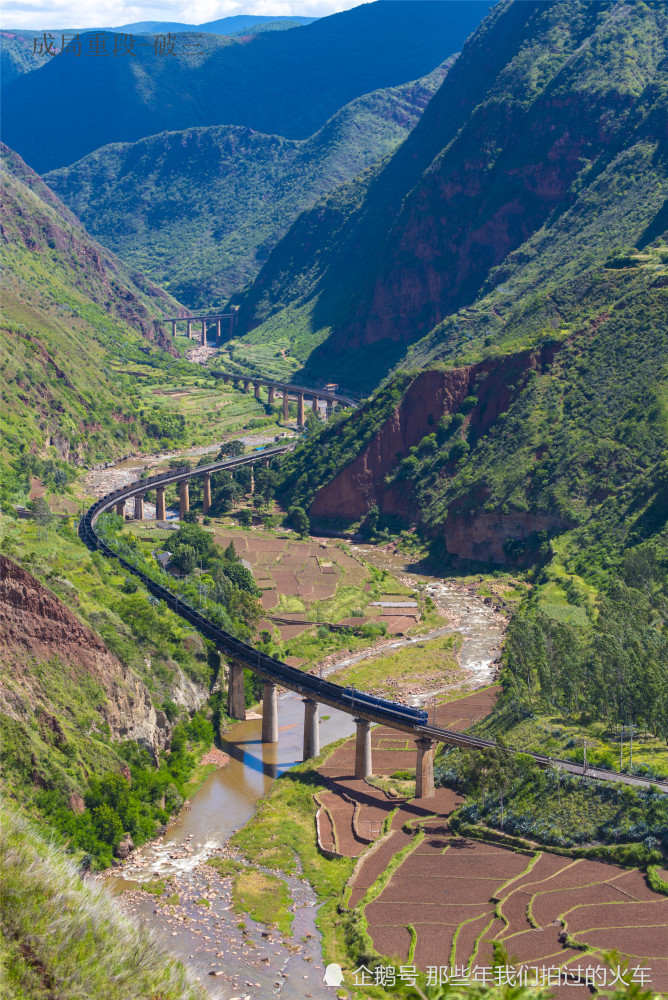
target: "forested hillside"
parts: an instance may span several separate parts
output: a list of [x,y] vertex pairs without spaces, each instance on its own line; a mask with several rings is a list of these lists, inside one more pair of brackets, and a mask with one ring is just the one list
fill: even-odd
[[106,146],[69,167],[47,173],[45,180],[79,217],[92,234],[128,262],[150,276],[192,308],[205,308],[223,301],[253,278],[296,215],[323,195],[392,151],[410,132],[447,71],[447,63],[419,81],[361,96],[340,110],[310,138],[294,141],[277,135],[264,135],[242,126],[220,126],[165,133],[136,142]]
[[[372,169],[304,213],[277,247],[249,291],[236,299],[251,340],[291,342],[305,363],[307,372],[369,389],[397,363],[408,346],[438,327],[430,342],[434,350],[463,352],[471,338],[482,347],[505,338],[498,308],[530,308],[530,295],[550,295],[552,288],[634,246],[644,246],[665,227],[667,11],[662,3],[573,3],[499,3],[470,40],[410,136],[388,163]],[[477,321],[470,327],[468,308],[473,308]],[[495,288],[494,298],[481,298]]]
[[137,406],[136,383],[123,375],[123,359],[139,351],[170,358],[164,349],[176,353],[163,334],[156,335],[153,319],[179,313],[181,306],[161,289],[92,240],[72,214],[14,152],[2,146],[2,240],[5,272],[0,367],[3,379],[2,408],[3,463],[8,461],[17,469],[37,471],[52,445],[58,458],[50,457],[48,476],[56,475],[58,460],[74,462],[106,460],[134,445],[179,439],[183,432],[183,418],[158,404],[149,411]]
[[[421,78],[458,49],[488,11],[488,3],[476,0],[463,4],[434,3],[429,0],[378,0],[292,30],[264,32],[249,40],[204,34],[195,48],[175,50],[174,54],[157,55],[151,46],[136,49],[136,58],[113,57],[114,35],[106,35],[107,58],[78,58],[65,51],[39,70],[12,81],[5,90],[3,124],[4,139],[35,169],[41,172],[67,165],[107,143],[133,141],[162,131],[212,125],[243,125],[264,133],[302,139],[315,133],[340,107],[363,94]],[[68,111],[68,128],[51,129],[65,107]],[[89,52],[91,35],[82,35],[82,51]]]
[[[668,462],[668,267],[666,58],[668,14],[662,4],[574,4],[499,4],[467,46],[412,134],[387,165],[355,180],[299,218],[241,302],[245,312],[265,321],[249,339],[291,338],[311,371],[367,387],[394,366],[388,378],[361,410],[315,434],[282,464],[282,494],[308,510],[313,524],[358,529],[367,535],[411,529],[424,539],[433,562],[454,572],[510,566],[527,573],[533,589],[510,624],[504,699],[505,724],[538,710],[646,726],[665,738],[668,728]],[[499,59],[492,86],[483,94],[482,65]]]

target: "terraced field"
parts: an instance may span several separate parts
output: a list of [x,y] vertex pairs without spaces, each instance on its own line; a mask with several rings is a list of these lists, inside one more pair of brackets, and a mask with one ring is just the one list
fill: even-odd
[[[318,540],[301,541],[291,538],[277,538],[268,532],[246,531],[216,525],[216,541],[225,548],[232,540],[239,556],[250,564],[256,582],[262,593],[261,602],[267,613],[285,618],[317,620],[337,623],[348,619],[350,608],[368,601],[363,589],[370,579],[369,572],[357,559],[335,546]],[[382,621],[391,633],[403,632],[415,624],[415,616],[401,616],[391,622],[382,615],[382,609],[367,606],[360,609],[365,612],[355,623]],[[278,628],[284,642],[307,630],[309,626],[294,624],[276,624],[264,618],[259,625],[259,630]]]
[[[651,890],[643,873],[596,861],[563,857],[540,851],[514,851],[497,845],[455,836],[448,826],[448,817],[463,800],[456,793],[441,787],[432,798],[419,800],[397,799],[369,783],[353,779],[354,745],[352,739],[337,749],[318,770],[328,779],[329,790],[319,795],[321,845],[338,854],[361,858],[349,883],[347,907],[362,906],[375,949],[399,966],[409,961],[425,971],[429,966],[492,966],[494,941],[502,943],[514,968],[544,966],[569,972],[568,984],[555,988],[556,997],[590,997],[585,970],[605,965],[603,953],[614,948],[631,969],[649,969],[652,989],[668,993],[668,898]],[[374,776],[416,766],[414,743],[398,732],[379,727],[371,731]],[[437,708],[437,724],[453,728],[467,726],[471,715],[478,717],[492,706],[497,690],[490,688]]]

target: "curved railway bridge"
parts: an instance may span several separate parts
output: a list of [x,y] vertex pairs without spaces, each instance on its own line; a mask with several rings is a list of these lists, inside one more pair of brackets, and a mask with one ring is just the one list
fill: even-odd
[[[158,519],[165,519],[164,492],[167,485],[179,483],[181,512],[187,509],[188,483],[192,476],[205,476],[205,503],[210,501],[210,477],[212,473],[260,461],[264,462],[291,449],[286,445],[197,467],[185,466],[132,483],[101,498],[80,519],[79,536],[91,550],[99,550],[139,578],[148,591],[167,605],[214,643],[229,663],[228,690],[228,714],[235,719],[245,719],[243,669],[250,669],[263,679],[262,742],[276,742],[278,738],[277,686],[303,695],[304,709],[303,760],[319,754],[318,705],[323,704],[353,715],[356,725],[355,778],[362,779],[372,774],[371,724],[382,724],[412,735],[417,743],[416,798],[429,797],[434,791],[433,760],[436,741],[470,749],[486,749],[495,746],[494,742],[463,733],[429,725],[427,712],[357,691],[305,673],[266,654],[222,629],[165,587],[160,585],[114,552],[97,534],[96,522],[100,515],[113,509],[122,514],[126,500],[135,498],[135,516],[142,517],[144,496],[148,490],[156,490]],[[584,766],[534,753],[532,757],[542,766],[558,766],[566,772],[587,775],[597,779],[648,787],[647,779]],[[668,782],[657,786],[668,794]]]

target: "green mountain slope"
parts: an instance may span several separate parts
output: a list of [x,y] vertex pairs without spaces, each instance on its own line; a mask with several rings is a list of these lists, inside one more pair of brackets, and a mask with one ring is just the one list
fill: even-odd
[[137,410],[133,379],[110,369],[111,363],[142,350],[146,353],[174,350],[161,332],[156,343],[153,319],[176,314],[182,309],[174,299],[92,240],[72,214],[14,152],[2,146],[2,235],[5,276],[0,363],[3,378],[2,425],[2,460],[16,462],[21,455],[58,458],[67,461],[98,461],[110,458],[134,444],[179,436],[178,419],[158,405],[154,412]]
[[359,97],[342,109],[308,140],[292,140],[262,134],[237,126],[219,126],[158,135],[133,144],[117,144],[101,148],[70,167],[48,173],[44,178],[85,224],[88,231],[128,262],[164,285],[182,301],[195,308],[220,303],[253,278],[291,222],[322,195],[386,155],[407,136],[446,73],[444,65],[419,81]]
[[[401,358],[406,348],[442,322],[433,344],[445,338],[466,344],[468,329],[458,313],[496,285],[507,303],[540,288],[542,292],[624,249],[648,241],[665,215],[668,12],[661,3],[505,3],[497,5],[464,49],[414,131],[387,164],[368,172],[303,214],[275,250],[248,294],[236,299],[252,341],[290,340],[306,363],[308,372],[369,389]],[[502,327],[485,299],[479,332],[482,340],[495,337]],[[505,277],[514,276],[505,295]]]
[[[314,22],[316,18],[289,16],[268,17],[257,15],[237,15],[198,25],[179,22],[149,21],[137,22],[112,28],[107,27],[101,30],[117,33],[137,35],[150,35],[183,33],[223,35],[243,35],[244,40],[262,32],[287,30]],[[42,66],[51,61],[54,55],[46,51],[45,40],[48,45],[53,40],[53,53],[59,53],[62,46],[62,35],[64,30],[71,37],[78,29],[25,30],[17,29],[0,31],[0,81],[3,86],[18,77]]]
[[[105,58],[87,57],[92,36],[82,36],[82,56],[63,53],[35,73],[28,73],[8,84],[4,97],[3,138],[35,169],[42,172],[72,163],[93,150],[111,142],[133,141],[162,131],[212,125],[243,125],[265,133],[301,139],[313,134],[341,107],[355,98],[376,89],[396,86],[423,76],[458,49],[487,11],[487,4],[478,0],[456,3],[433,3],[428,0],[381,0],[324,18],[294,30],[263,32],[249,40],[204,34],[196,50],[156,56],[151,46],[137,49],[136,58],[109,56]],[[68,128],[51,128],[66,107],[68,115]],[[106,36],[107,52],[114,53],[114,36]]]

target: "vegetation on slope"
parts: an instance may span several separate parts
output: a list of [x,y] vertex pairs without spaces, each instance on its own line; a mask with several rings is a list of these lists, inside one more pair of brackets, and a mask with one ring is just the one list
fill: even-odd
[[[24,75],[7,85],[4,100],[3,130],[6,141],[40,172],[70,164],[106,143],[135,141],[158,132],[214,125],[243,125],[263,133],[301,139],[313,134],[338,110],[353,99],[377,89],[396,86],[424,76],[457,50],[486,13],[489,5],[481,0],[453,5],[397,0],[390,4],[365,4],[293,30],[264,32],[249,40],[204,34],[195,49],[158,56],[151,46],[136,49],[136,58],[77,58],[64,53],[36,72]],[[69,128],[52,130],[51,124],[65,107],[70,110]],[[107,51],[114,53],[114,37],[107,35]],[[82,35],[82,48],[86,52],[90,36]]]
[[17,156],[3,146],[3,239],[5,275],[0,366],[3,376],[2,405],[3,460],[30,464],[34,457],[47,457],[46,448],[53,446],[52,459],[81,461],[108,458],[130,446],[156,446],[161,440],[172,443],[183,439],[184,418],[157,404],[148,412],[137,405],[136,382],[110,372],[111,358],[161,356],[174,364],[174,359],[155,346],[153,319],[178,312],[180,306],[160,289],[92,241],[71,214]]
[[13,1000],[44,1000],[56,996],[61,1000],[73,1000],[82,996],[95,1000],[154,1000],[158,995],[165,1000],[201,1000],[206,995],[183,968],[162,950],[152,932],[121,913],[106,891],[84,881],[72,863],[57,848],[43,839],[34,827],[15,808],[2,803],[0,827],[0,943],[0,965],[4,995]]
[[436,766],[436,780],[466,793],[466,803],[458,810],[456,823],[476,824],[501,830],[508,835],[558,848],[584,848],[590,857],[597,856],[626,865],[663,864],[668,853],[668,798],[657,788],[636,788],[588,779],[566,773],[557,768],[541,770],[528,755],[513,756],[501,747],[492,751],[471,753],[454,749],[446,750],[439,756]]
[[71,166],[47,173],[45,180],[82,220],[89,232],[132,265],[151,276],[193,309],[221,303],[255,276],[276,243],[296,216],[322,195],[389,153],[410,131],[447,71],[440,67],[421,80],[359,97],[343,108],[307,140],[291,140],[238,126],[220,126],[154,135],[138,142],[105,146]]
[[[9,644],[2,657],[0,742],[4,787],[60,833],[71,850],[87,853],[96,864],[107,866],[124,834],[130,834],[135,845],[147,840],[179,809],[188,792],[186,786],[204,750],[210,747],[222,713],[222,694],[209,700],[209,691],[220,670],[220,659],[214,648],[183,626],[178,616],[156,603],[111,563],[98,554],[88,554],[67,522],[46,533],[35,523],[2,519],[2,550],[48,588],[46,598],[55,605],[49,614],[62,620],[66,613],[55,609],[56,597],[94,633],[74,661],[62,643],[62,636],[39,621],[40,610],[25,606],[24,648]],[[116,686],[95,674],[115,656]],[[36,613],[37,642],[33,641],[30,619]],[[160,749],[160,740],[171,747],[168,757]],[[98,635],[105,643],[94,646]],[[139,704],[130,715],[135,698]]]
[[408,139],[387,162],[336,191],[300,217],[274,251],[251,290],[237,300],[251,341],[276,342],[287,336],[309,372],[365,389],[375,385],[400,359],[406,347],[438,328],[413,358],[417,364],[440,353],[504,342],[506,313],[520,307],[531,317],[534,296],[550,296],[552,289],[634,246],[645,247],[665,228],[665,56],[668,27],[663,3],[618,3],[529,4],[498,3],[466,46]]

